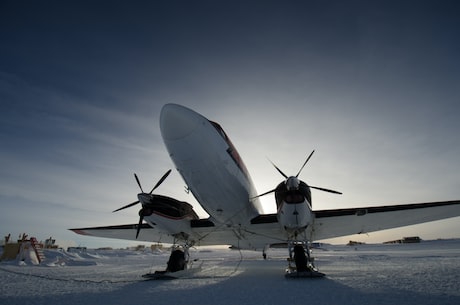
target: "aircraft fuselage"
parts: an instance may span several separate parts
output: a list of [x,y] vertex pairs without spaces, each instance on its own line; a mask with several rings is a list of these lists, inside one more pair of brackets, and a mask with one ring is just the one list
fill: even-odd
[[[185,107],[173,104],[163,106],[160,119],[161,134],[170,156],[178,171],[186,183],[188,188],[209,215],[213,221],[230,226],[236,226],[247,223],[251,219],[263,213],[259,198],[251,199],[257,194],[247,170],[237,151],[220,125]],[[288,179],[284,182],[280,183],[275,192],[278,210],[278,221],[289,236],[294,236],[305,230],[312,221],[313,215],[311,209],[311,194],[308,185],[301,181],[296,190],[288,190],[286,184],[292,180]]]
[[186,183],[190,191],[214,221],[231,226],[242,224],[247,224],[248,220],[262,213],[262,208],[258,199],[249,200],[256,195],[253,183],[237,151],[221,127],[216,123],[210,121],[201,115],[187,108],[173,104],[168,104],[163,107],[160,118],[160,128],[165,145],[174,164]]

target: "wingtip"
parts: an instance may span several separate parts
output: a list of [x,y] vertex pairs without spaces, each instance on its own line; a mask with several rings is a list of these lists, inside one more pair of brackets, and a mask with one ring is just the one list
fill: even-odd
[[67,229],[71,231],[72,231],[77,234],[82,235],[91,236],[91,234],[90,234],[83,229]]

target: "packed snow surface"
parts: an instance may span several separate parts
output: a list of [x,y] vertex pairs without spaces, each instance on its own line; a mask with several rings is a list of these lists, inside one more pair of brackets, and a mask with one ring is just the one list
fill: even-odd
[[326,245],[313,251],[318,269],[328,276],[324,278],[308,279],[288,279],[284,277],[287,249],[269,249],[266,261],[260,252],[202,248],[190,249],[194,272],[183,278],[175,280],[144,280],[143,274],[165,269],[169,251],[97,250],[88,250],[84,252],[68,252],[61,250],[49,250],[45,252],[48,259],[38,266],[25,262],[5,261],[0,263],[0,304],[99,304],[233,304],[380,304],[460,304],[460,240],[440,240],[411,244],[341,246]]

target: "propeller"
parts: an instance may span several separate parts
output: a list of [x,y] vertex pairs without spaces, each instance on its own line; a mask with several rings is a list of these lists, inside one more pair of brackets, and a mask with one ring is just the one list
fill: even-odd
[[[270,160],[269,160],[271,163],[275,168],[283,177],[287,179],[294,178],[298,178],[304,168],[309,161],[313,154],[314,154],[315,150],[313,150],[307,158],[296,175],[293,177],[289,177],[277,166]],[[343,193],[337,191],[325,188],[313,186],[309,185],[310,188],[318,190],[332,193],[337,194],[341,194]],[[276,191],[276,188],[271,190],[264,193],[251,198],[252,199],[253,199],[267,195]]]
[[113,211],[112,212],[112,213],[128,208],[137,204],[141,201],[138,200],[134,202],[120,208]]
[[[160,186],[169,175],[171,173],[171,169],[167,171],[156,184],[148,194],[152,194],[154,190]],[[115,212],[128,208],[137,204],[141,201],[138,200],[134,202],[124,206],[120,208],[113,211],[114,212]],[[139,179],[137,175],[135,173],[134,176],[142,193],[140,194],[145,194],[145,192],[144,192]]]
[[317,187],[309,185],[309,187],[315,189],[327,192],[341,195],[342,193],[338,191],[333,190],[319,187]]
[[169,175],[171,173],[171,169],[169,169],[161,178],[157,183],[152,189],[149,193],[150,194],[152,194],[154,190],[160,186]]
[[143,210],[142,208],[139,212],[139,222],[137,228],[136,235],[136,239],[137,239],[140,232],[143,221],[144,216],[143,214]]
[[[150,192],[146,194],[143,190],[142,186],[138,177],[135,173],[134,175],[135,179],[141,191],[141,193],[137,195],[139,199],[139,195],[146,195],[144,194],[150,195],[160,186],[169,175],[171,173],[171,169],[169,169],[159,180],[154,186]],[[141,226],[143,222],[144,214],[144,209],[142,206],[142,208],[139,212],[139,217],[140,215],[138,226],[137,225],[136,239],[137,239],[140,232]],[[136,201],[131,203],[113,211],[113,212],[117,212],[124,209],[131,207],[140,203],[140,199]]]
[[310,159],[315,151],[316,150],[313,150],[308,157],[304,163],[295,177],[298,178],[298,177],[303,169]]

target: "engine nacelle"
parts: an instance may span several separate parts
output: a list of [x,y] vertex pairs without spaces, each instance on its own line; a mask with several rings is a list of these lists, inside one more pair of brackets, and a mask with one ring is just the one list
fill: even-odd
[[190,221],[199,219],[192,206],[186,202],[180,201],[173,198],[160,195],[149,195],[149,198],[142,198],[143,207],[139,212],[140,216],[154,228],[158,225],[158,227],[164,229],[165,234],[173,235],[179,239],[187,240],[188,236],[184,232],[190,232]]
[[287,184],[288,180],[280,183],[275,190],[275,198],[278,211],[283,203],[302,203],[305,201],[307,201],[311,209],[311,192],[309,186],[305,182],[298,180],[298,188],[292,188],[288,189]]
[[312,221],[311,196],[310,189],[306,183],[297,179],[296,177],[290,177],[286,181],[279,184],[275,190],[275,196],[277,205],[278,213],[277,212],[278,221],[283,228],[291,234],[298,234],[305,230]]
[[170,197],[159,195],[149,195],[148,200],[142,200],[143,204],[143,207],[140,211],[144,217],[151,216],[152,214],[173,219],[179,219],[186,218],[190,220],[193,219],[199,219],[193,208],[188,202],[180,201]]

